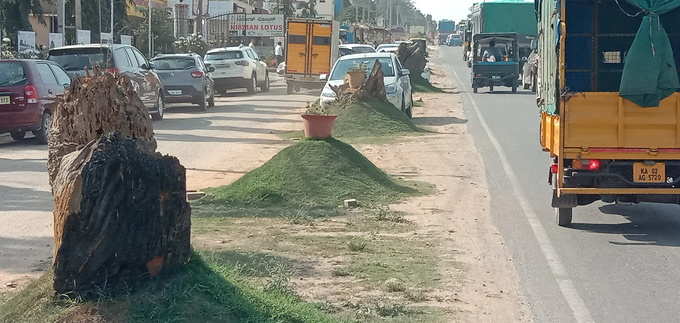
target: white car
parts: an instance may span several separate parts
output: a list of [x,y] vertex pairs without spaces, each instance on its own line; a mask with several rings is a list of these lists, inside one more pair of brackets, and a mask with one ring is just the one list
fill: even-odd
[[377,51],[376,50],[373,46],[364,44],[344,44],[339,46],[340,53],[340,56],[352,55],[353,54],[371,53],[375,53]]
[[397,57],[393,54],[389,53],[371,53],[367,54],[357,54],[344,56],[338,59],[333,68],[330,75],[322,75],[321,78],[328,80],[322,92],[320,99],[322,105],[326,105],[336,100],[336,95],[333,91],[330,86],[338,86],[344,84],[346,73],[356,67],[361,67],[368,75],[377,59],[381,63],[384,76],[384,82],[388,101],[393,105],[405,113],[409,118],[412,117],[413,100],[409,69],[403,68]]
[[214,85],[215,91],[223,93],[229,89],[246,88],[250,94],[257,92],[257,87],[261,88],[263,92],[267,92],[270,87],[270,81],[266,63],[261,60],[257,54],[252,48],[244,46],[234,47],[214,49],[207,52],[204,61],[207,66],[212,66],[215,70],[209,74],[214,81]]
[[388,44],[382,44],[377,47],[377,52],[397,52],[399,48],[400,44],[396,43],[392,43]]

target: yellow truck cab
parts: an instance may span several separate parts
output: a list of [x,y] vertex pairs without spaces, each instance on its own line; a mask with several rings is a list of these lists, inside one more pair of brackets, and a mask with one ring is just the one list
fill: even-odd
[[320,76],[330,74],[332,66],[337,59],[339,50],[339,25],[336,21],[315,19],[290,18],[287,22],[286,49],[286,78],[288,93],[296,92],[303,88],[322,89],[326,82]]
[[680,1],[655,1],[638,0],[616,1],[582,0],[536,0],[536,7],[539,20],[539,61],[538,103],[540,110],[540,145],[550,154],[549,181],[554,189],[552,205],[555,209],[558,226],[571,225],[573,208],[599,201],[610,203],[633,203],[648,202],[680,204],[680,102],[678,68],[680,64]]

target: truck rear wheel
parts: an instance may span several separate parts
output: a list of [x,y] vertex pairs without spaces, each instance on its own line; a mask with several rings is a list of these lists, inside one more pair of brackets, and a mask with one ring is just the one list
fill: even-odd
[[555,208],[556,220],[558,225],[562,227],[567,227],[571,226],[572,222],[573,214],[573,208]]

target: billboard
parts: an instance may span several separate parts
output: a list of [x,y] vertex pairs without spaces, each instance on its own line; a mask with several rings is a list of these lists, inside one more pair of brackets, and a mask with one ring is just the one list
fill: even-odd
[[284,37],[284,15],[252,14],[232,14],[229,18],[229,29],[232,36],[263,37]]
[[59,33],[49,33],[48,38],[48,45],[49,49],[60,47],[64,46],[64,39],[63,34]]
[[29,31],[18,31],[17,35],[18,39],[18,52],[22,54],[29,54],[37,52],[36,45],[36,36],[35,32]]
[[132,45],[133,36],[127,35],[120,35],[120,43],[123,44],[128,45]]
[[76,35],[76,43],[79,44],[90,44],[91,42],[91,32],[88,30],[77,30]]
[[113,44],[113,34],[111,33],[100,33],[100,43],[103,44]]

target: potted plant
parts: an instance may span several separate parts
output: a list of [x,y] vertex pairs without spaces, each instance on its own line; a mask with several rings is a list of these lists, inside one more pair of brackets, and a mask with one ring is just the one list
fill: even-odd
[[327,107],[322,106],[319,102],[317,102],[308,105],[306,110],[302,117],[304,121],[304,133],[306,138],[321,139],[325,139],[332,136],[332,132],[337,116],[335,115],[330,115]]
[[363,84],[366,78],[366,75],[363,68],[360,66],[355,66],[347,72],[347,80],[351,89],[359,89]]

